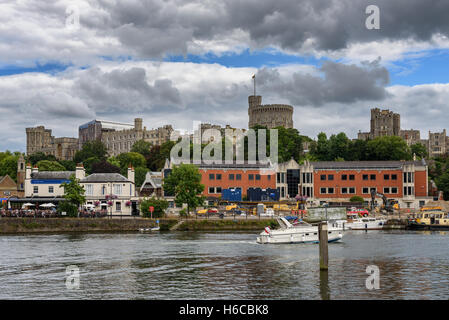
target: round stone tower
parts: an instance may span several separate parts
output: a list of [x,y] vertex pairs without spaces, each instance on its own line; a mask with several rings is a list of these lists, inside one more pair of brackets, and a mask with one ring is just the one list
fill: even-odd
[[262,97],[253,95],[248,97],[249,109],[248,107],[249,122],[248,127],[250,128],[256,125],[264,126],[270,129],[280,126],[287,128],[293,128],[293,122],[292,118],[293,114],[293,107],[289,105],[280,104],[262,105]]

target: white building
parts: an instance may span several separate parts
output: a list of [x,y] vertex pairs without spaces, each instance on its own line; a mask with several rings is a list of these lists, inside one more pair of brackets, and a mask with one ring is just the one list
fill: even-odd
[[95,173],[85,177],[85,168],[81,165],[76,167],[76,171],[40,171],[35,166],[32,170],[30,165],[26,166],[25,183],[25,196],[24,201],[31,201],[32,203],[51,202],[55,204],[63,200],[64,193],[64,189],[60,184],[70,181],[70,177],[74,175],[85,189],[86,205],[92,205],[95,211],[102,210],[106,210],[108,214],[115,215],[136,215],[139,213],[138,208],[138,199],[135,188],[135,173],[133,168],[128,168],[128,178],[118,173]]

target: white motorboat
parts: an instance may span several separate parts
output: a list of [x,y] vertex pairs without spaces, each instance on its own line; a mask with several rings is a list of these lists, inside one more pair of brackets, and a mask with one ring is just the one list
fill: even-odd
[[142,232],[155,231],[159,231],[160,229],[160,228],[158,225],[157,227],[149,228],[140,228],[139,231]]
[[345,229],[356,230],[379,230],[383,229],[384,224],[386,223],[387,219],[382,218],[366,217],[362,217],[364,218],[360,218],[348,219],[347,223],[345,223],[344,227]]
[[[290,243],[319,243],[318,232],[318,226],[314,226],[303,221],[293,226],[288,220],[283,217],[277,217],[277,221],[282,228],[273,230],[267,227],[260,234],[256,241],[260,244],[273,243],[273,244]],[[343,236],[343,229],[338,227],[332,226],[332,224],[328,224],[328,242],[333,242],[341,240]]]

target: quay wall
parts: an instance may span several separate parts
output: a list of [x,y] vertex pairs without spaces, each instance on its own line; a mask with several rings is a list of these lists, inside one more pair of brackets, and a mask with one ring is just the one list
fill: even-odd
[[[140,218],[126,218],[122,219],[116,218],[111,219],[105,218],[23,218],[0,218],[0,234],[42,233],[79,232],[136,232],[141,228],[150,228],[156,226],[156,219]],[[180,231],[196,231],[243,230],[254,230],[261,231],[264,227],[268,226],[272,227],[277,226],[277,222],[273,219],[236,220],[228,219],[223,220],[219,219],[188,219],[179,224],[176,229]],[[181,220],[173,218],[169,219],[163,218],[159,218],[161,231],[168,231]]]

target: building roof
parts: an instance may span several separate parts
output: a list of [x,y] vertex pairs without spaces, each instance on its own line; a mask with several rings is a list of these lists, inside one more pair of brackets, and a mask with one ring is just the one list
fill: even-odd
[[376,169],[401,169],[405,165],[409,165],[413,164],[416,166],[426,166],[426,161],[422,160],[420,161],[328,161],[310,162],[314,169]]
[[128,179],[122,175],[118,173],[94,173],[80,180],[81,183],[87,183],[92,182],[90,183],[105,182],[133,182]]
[[49,179],[53,180],[54,179],[70,179],[70,176],[75,174],[75,171],[41,171],[39,172],[35,172],[31,173],[31,178],[34,179],[44,180]]
[[157,189],[162,187],[162,173],[160,172],[147,172],[145,180],[140,189],[141,193],[142,191],[143,190],[149,188]]

